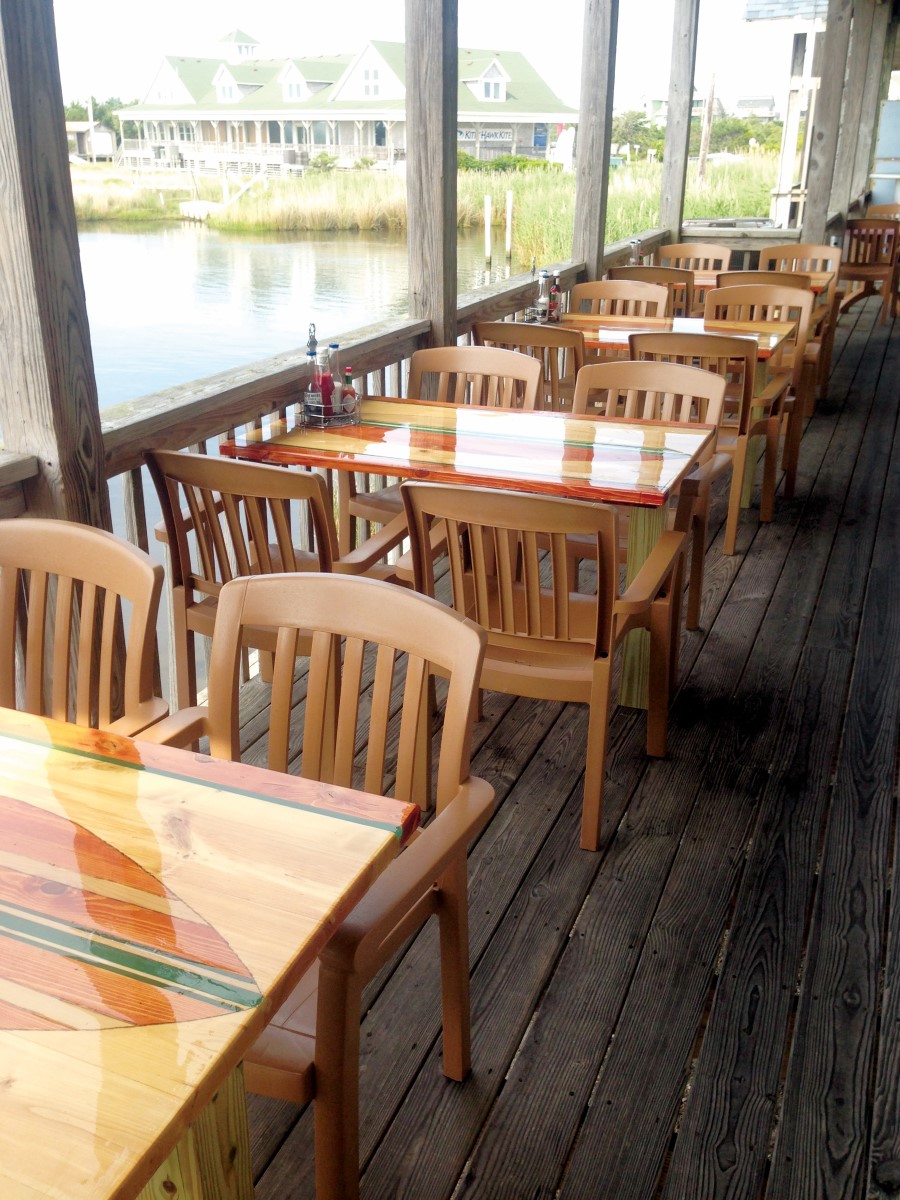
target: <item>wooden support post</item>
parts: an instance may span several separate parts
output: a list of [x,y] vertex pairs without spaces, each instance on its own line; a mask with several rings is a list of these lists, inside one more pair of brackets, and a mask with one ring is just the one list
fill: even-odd
[[660,227],[669,230],[672,240],[679,241],[683,215],[693,94],[693,85],[700,0],[675,0],[675,6],[672,37],[672,54],[668,102],[660,211]]
[[109,495],[105,481],[103,447],[72,196],[52,0],[4,0],[0,9],[0,262],[0,340],[4,361],[3,439],[7,450],[36,455],[41,474],[26,490],[31,513],[74,520],[110,529]]
[[876,4],[873,19],[866,77],[861,105],[859,127],[850,192],[853,199],[868,189],[875,137],[881,100],[887,91],[893,59],[897,25],[891,23],[891,4],[886,2]]
[[881,53],[876,63],[874,57],[870,58],[875,6],[875,0],[855,0],[850,39],[846,86],[844,92],[841,123],[839,134],[829,208],[833,212],[847,213],[852,195],[851,187],[853,178],[866,78],[870,67],[880,75]]
[[786,103],[779,162],[778,180],[773,194],[770,214],[778,226],[788,228],[791,218],[791,198],[794,185],[798,180],[797,171],[797,156],[801,116],[806,88],[804,69],[806,53],[806,33],[798,33],[793,36],[789,89]]
[[406,0],[406,91],[409,312],[412,318],[430,320],[432,345],[453,345],[457,336],[457,150],[458,0]]
[[573,243],[573,260],[586,263],[588,281],[602,278],[608,183],[619,0],[585,0],[580,111],[576,161],[576,189]]
[[824,241],[833,179],[844,88],[844,67],[848,56],[853,0],[829,0],[822,67],[819,79],[819,88],[809,143],[810,147],[809,168],[806,183],[807,194],[802,225],[802,241],[820,243]]

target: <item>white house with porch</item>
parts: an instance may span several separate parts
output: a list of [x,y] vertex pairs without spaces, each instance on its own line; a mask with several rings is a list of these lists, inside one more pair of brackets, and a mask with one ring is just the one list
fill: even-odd
[[[218,44],[218,57],[166,57],[141,102],[118,111],[119,119],[135,123],[139,137],[124,139],[121,157],[128,166],[185,166],[199,172],[230,170],[253,172],[266,169],[287,173],[302,168],[319,153],[327,153],[347,167],[366,160],[388,164],[406,156],[406,93],[404,44],[373,40],[354,56],[265,58],[251,36],[235,30]],[[522,54],[515,51],[459,48],[458,97],[458,146],[479,159],[489,159],[508,154],[544,158],[552,141],[551,128],[577,123],[578,112],[562,103]]]

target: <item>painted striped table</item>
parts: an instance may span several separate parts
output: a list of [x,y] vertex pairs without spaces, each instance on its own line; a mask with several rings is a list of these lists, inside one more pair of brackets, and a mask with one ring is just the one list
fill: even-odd
[[292,986],[418,822],[417,807],[0,709],[0,1195],[4,1200],[179,1196],[240,1200],[253,1195],[240,1058]]
[[[491,487],[629,505],[634,509],[629,525],[627,579],[632,580],[664,528],[666,505],[684,477],[713,451],[716,430],[711,426],[573,416],[557,413],[519,411],[411,400],[369,399],[362,402],[360,424],[323,430],[276,421],[266,431],[249,431],[219,447],[224,455],[267,463],[296,464],[383,475]],[[649,638],[639,629],[627,636],[619,700],[623,704],[646,708],[649,672]]]

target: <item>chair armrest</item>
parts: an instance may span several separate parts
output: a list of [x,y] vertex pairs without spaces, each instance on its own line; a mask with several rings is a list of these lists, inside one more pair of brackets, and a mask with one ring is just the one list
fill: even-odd
[[493,787],[480,777],[470,777],[455,796],[376,881],[328,942],[320,956],[324,967],[342,972],[355,973],[380,965],[379,948],[410,909],[459,855],[465,855],[469,843],[487,823],[494,810],[495,794]]
[[334,562],[332,570],[336,573],[361,574],[376,564],[392,549],[399,545],[408,534],[407,520],[405,512],[398,515],[355,549]]
[[168,716],[142,731],[136,736],[141,740],[183,748],[189,747],[201,738],[209,735],[207,706],[196,706],[183,709]]
[[[621,614],[637,613],[647,608],[659,593],[672,571],[679,556],[683,551],[686,535],[683,531],[670,530],[662,533],[653,549],[626,590],[615,604],[616,611]],[[689,477],[682,483],[689,483]]]
[[143,736],[141,731],[167,717],[169,709],[167,704],[161,697],[151,697],[141,703],[128,714],[118,718],[105,727],[110,732],[132,737]]

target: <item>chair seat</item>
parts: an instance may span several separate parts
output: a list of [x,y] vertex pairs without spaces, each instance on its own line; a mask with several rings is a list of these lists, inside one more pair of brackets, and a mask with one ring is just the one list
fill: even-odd
[[306,1104],[314,1098],[315,1090],[314,1062],[319,966],[318,959],[296,985],[244,1058],[245,1085],[248,1091],[271,1096],[300,1105]]

